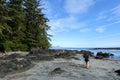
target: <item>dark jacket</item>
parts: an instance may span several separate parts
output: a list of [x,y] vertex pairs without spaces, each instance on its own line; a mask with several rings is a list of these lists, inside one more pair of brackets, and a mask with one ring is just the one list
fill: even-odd
[[84,54],[83,56],[86,62],[90,61],[89,60],[89,55],[88,54]]

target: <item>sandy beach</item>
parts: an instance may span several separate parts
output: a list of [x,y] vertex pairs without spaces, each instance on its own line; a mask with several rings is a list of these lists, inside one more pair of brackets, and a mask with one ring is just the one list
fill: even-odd
[[[0,79],[1,80],[120,80],[120,76],[116,73],[113,71],[120,69],[120,61],[110,60],[102,60],[91,58],[90,59],[90,68],[88,69],[84,67],[84,59],[82,58],[79,60],[72,59],[68,60],[69,59],[57,58],[59,59],[55,59],[51,61],[42,61],[33,63],[36,65],[34,67],[24,72],[18,73],[16,74],[8,75],[5,77]],[[52,72],[57,68],[59,68],[60,71],[56,72]]]

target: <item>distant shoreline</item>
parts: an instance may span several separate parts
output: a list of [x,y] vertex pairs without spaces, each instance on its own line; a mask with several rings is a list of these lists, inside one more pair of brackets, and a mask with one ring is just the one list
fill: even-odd
[[88,48],[90,49],[99,50],[103,49],[101,50],[120,50],[120,48]]
[[54,48],[54,47],[50,49],[85,49],[98,50],[102,50],[100,49],[105,50],[120,50],[120,47],[101,47],[89,48],[83,48],[71,47],[62,47]]

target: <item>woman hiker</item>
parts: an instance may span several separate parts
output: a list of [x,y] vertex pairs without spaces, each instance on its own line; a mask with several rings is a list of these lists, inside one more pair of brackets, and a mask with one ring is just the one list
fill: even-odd
[[83,54],[83,55],[85,62],[85,67],[88,68],[89,68],[89,56],[87,52]]

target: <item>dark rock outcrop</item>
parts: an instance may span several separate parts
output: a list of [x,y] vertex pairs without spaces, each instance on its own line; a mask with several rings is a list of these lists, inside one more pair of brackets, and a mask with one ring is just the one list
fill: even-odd
[[23,56],[21,56],[21,55],[17,53],[13,53],[13,54],[5,56],[4,59],[5,60],[9,60],[17,58],[23,58]]
[[108,53],[99,52],[97,53],[95,58],[98,59],[109,58],[110,56],[114,56],[114,54]]
[[94,55],[94,53],[90,51],[82,50],[78,53],[82,54],[86,53],[90,56],[93,57]]
[[115,71],[117,74],[118,72],[119,77],[120,75],[120,69]]
[[56,68],[52,71],[50,73],[51,75],[60,74],[66,71],[62,70],[59,66],[58,68]]
[[71,52],[65,52],[63,53],[55,54],[54,57],[57,58],[73,58],[71,57],[75,56],[75,54]]
[[18,71],[26,70],[26,69],[31,67],[32,65],[31,61],[23,58],[15,58],[17,59],[8,60],[4,60],[0,61],[0,77],[3,77],[8,74],[11,73]]
[[30,60],[36,61],[41,60],[49,60],[47,61],[52,60],[53,60],[54,56],[53,58],[53,53],[55,53],[55,50],[43,49],[38,48],[35,48],[31,49],[31,50],[27,56],[26,54],[26,58]]
[[31,50],[27,56],[27,58],[31,59],[32,60],[51,60],[55,58],[68,58],[66,59],[70,58],[68,59],[72,58],[77,54],[79,54],[79,51],[75,50],[57,50],[51,49],[47,49],[33,48],[35,49],[31,49]]

